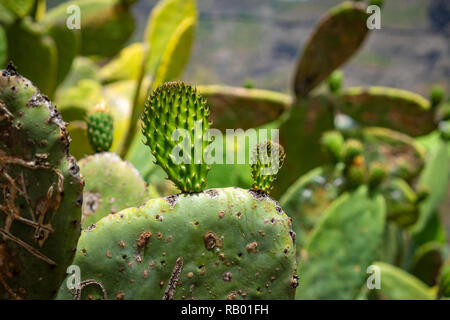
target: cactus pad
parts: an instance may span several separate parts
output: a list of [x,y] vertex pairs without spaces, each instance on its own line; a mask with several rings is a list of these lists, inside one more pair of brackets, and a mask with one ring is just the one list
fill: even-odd
[[268,195],[273,186],[273,182],[275,181],[278,170],[282,167],[286,155],[282,146],[271,141],[264,141],[257,145],[254,151],[252,169],[252,176],[253,180],[252,189],[260,191]]
[[358,50],[365,38],[369,30],[366,25],[366,21],[368,16],[365,10],[365,5],[346,1],[333,8],[322,18],[308,42],[298,63],[294,78],[294,89],[297,99],[305,96],[321,82],[327,78],[334,70],[344,63]]
[[79,236],[83,186],[76,161],[68,152],[70,139],[57,109],[30,81],[17,74],[14,68],[10,67],[0,73],[0,260],[0,299],[10,298],[17,299],[49,299],[53,297],[65,276],[67,266],[71,263]]
[[129,163],[122,160],[114,153],[100,153],[84,158],[79,161],[80,171],[85,181],[83,210],[82,227],[85,228],[91,225],[110,213],[115,213],[132,206],[136,206],[141,204],[148,200],[147,187],[136,169]]
[[[258,193],[237,188],[211,189],[195,194],[178,194],[163,198],[150,200],[143,206],[128,209],[102,219],[89,229],[83,231],[74,263],[82,269],[82,280],[91,279],[101,282],[110,299],[292,299],[297,284],[295,250],[290,219],[273,199]],[[102,291],[94,286],[88,286],[81,292],[81,298],[86,299],[90,296],[95,299],[103,297]],[[58,298],[70,299],[74,296],[62,285]]]

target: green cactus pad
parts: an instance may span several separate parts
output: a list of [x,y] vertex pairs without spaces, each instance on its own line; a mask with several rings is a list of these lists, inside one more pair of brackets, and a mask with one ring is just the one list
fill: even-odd
[[[82,233],[74,263],[82,269],[82,280],[91,279],[101,282],[105,289],[109,299],[218,299],[292,299],[297,285],[295,253],[290,219],[273,199],[258,193],[237,188],[211,189],[195,194],[179,194],[149,201],[141,207],[127,209],[116,214],[107,216]],[[85,288],[81,295],[84,300],[91,296],[95,299],[102,298],[101,292],[94,286]],[[72,299],[73,296],[63,284],[58,295],[58,299]],[[179,275],[178,286],[175,281]]]
[[252,175],[253,180],[252,189],[260,191],[266,194],[269,194],[273,187],[273,183],[276,179],[278,171],[282,166],[286,157],[283,147],[280,145],[271,141],[265,141],[258,144],[255,149],[253,154]]
[[439,273],[444,262],[443,251],[443,244],[436,242],[429,242],[424,244],[417,249],[414,254],[410,271],[414,275],[426,284],[430,286],[435,286],[438,282]]
[[354,192],[343,194],[326,209],[313,233],[309,238],[305,248],[301,253],[301,262],[299,267],[302,272],[301,290],[297,290],[296,299],[355,299],[367,276],[366,270],[376,256],[377,248],[382,236],[385,224],[385,205],[383,197],[379,195],[370,196],[367,186],[362,186]]
[[[209,125],[208,119],[209,109],[205,99],[193,88],[189,85],[181,82],[168,82],[155,89],[148,99],[142,118],[142,132],[146,139],[145,144],[149,146],[158,165],[162,167],[169,177],[182,192],[201,192],[206,186],[206,177],[210,167],[204,159],[204,152],[209,143],[204,137]],[[174,140],[173,136],[176,130],[185,130],[186,138],[181,131],[178,140]],[[187,150],[183,147],[186,139],[188,141]],[[179,138],[183,138],[183,142],[179,142]],[[177,155],[181,159],[174,159]],[[179,146],[178,153],[174,154]]]
[[89,55],[112,56],[120,50],[132,34],[134,30],[135,26],[133,17],[130,11],[130,3],[135,1],[111,0],[92,0],[88,1],[78,0],[72,0],[61,4],[49,11],[46,15],[45,21],[51,21],[55,24],[65,23],[68,18],[68,7],[74,5],[80,9],[80,24],[81,40],[80,53],[87,56]]
[[[24,19],[18,20],[11,26],[7,29],[8,51],[8,58],[13,61],[21,73],[35,83],[44,94],[51,96],[55,89],[57,74],[57,65],[58,61],[56,44],[52,38],[46,34],[46,28],[42,25],[33,22],[30,17],[25,17]],[[33,52],[33,58],[30,58],[30,52]]]
[[83,194],[84,199],[83,208],[82,227],[85,228],[93,224],[105,216],[111,213],[115,213],[132,206],[137,206],[149,199],[146,184],[141,177],[136,169],[129,163],[122,160],[114,153],[100,153],[84,158],[79,161],[80,171],[85,182],[85,186]]
[[413,242],[410,235],[406,229],[399,226],[395,223],[387,221],[382,240],[378,248],[378,252],[375,260],[378,261],[387,263],[404,268],[408,267],[410,263],[411,247],[413,244]]
[[68,152],[70,139],[57,109],[30,81],[17,74],[13,67],[0,71],[0,212],[0,299],[48,299],[53,298],[65,276],[67,267],[72,261],[79,236],[83,186],[76,161]]
[[294,89],[297,99],[304,97],[321,82],[327,78],[333,71],[344,63],[356,52],[363,42],[369,30],[366,25],[368,16],[365,10],[365,5],[346,1],[333,8],[322,18],[308,42],[304,50],[298,63],[294,77]]
[[284,94],[266,90],[241,88],[216,85],[210,85],[206,86],[198,86],[198,91],[210,102],[211,116],[215,128],[222,130],[229,128],[240,128],[245,129],[257,127],[277,119],[283,112],[289,108],[292,102],[292,98]]
[[336,200],[341,192],[344,181],[342,177],[342,166],[335,167],[329,166],[324,166],[312,170],[300,178],[288,189],[280,200],[280,204],[289,216],[293,218],[293,228],[296,233],[296,244],[298,255],[304,247],[307,238],[317,223],[322,214],[331,203]]
[[430,288],[424,283],[412,275],[401,269],[386,263],[380,262],[376,262],[374,265],[379,268],[381,283],[380,289],[373,289],[370,293],[371,297],[386,300],[432,300],[435,296],[431,288]]
[[419,176],[417,184],[418,188],[424,188],[428,190],[428,197],[421,202],[419,206],[419,218],[417,222],[413,227],[412,231],[416,238],[429,231],[427,225],[436,213],[438,207],[446,195],[447,186],[449,185],[450,167],[450,156],[448,148],[448,144],[441,140],[439,140],[427,156],[427,160],[424,168]]
[[87,120],[87,129],[89,141],[92,148],[97,152],[107,151],[111,148],[113,141],[113,118],[111,114],[107,112],[105,108],[101,106],[93,110],[93,112],[88,115]]
[[301,175],[326,162],[327,156],[322,151],[322,147],[320,141],[323,133],[334,129],[334,121],[333,104],[330,97],[323,95],[318,95],[308,99],[304,99],[300,105],[292,107],[289,111],[280,127],[279,131],[280,135],[279,139],[281,146],[282,144],[288,156],[285,161],[284,169],[280,171],[277,179],[274,184],[273,196],[276,198],[281,196],[285,190],[297,180]]
[[336,105],[339,110],[364,125],[384,127],[399,131],[412,136],[417,136],[424,135],[434,130],[437,126],[434,120],[434,112],[430,107],[430,102],[419,95],[405,90],[381,87],[370,87],[366,88],[356,87],[343,90],[336,100]]

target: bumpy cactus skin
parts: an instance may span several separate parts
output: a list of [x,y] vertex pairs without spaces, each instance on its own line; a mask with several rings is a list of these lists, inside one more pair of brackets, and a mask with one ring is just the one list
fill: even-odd
[[70,139],[65,129],[65,125],[56,109],[44,95],[28,80],[17,74],[12,66],[0,73],[0,241],[0,299],[48,299],[54,297],[66,273],[66,268],[72,261],[79,236],[83,186],[77,164],[68,151]]
[[[203,137],[209,126],[208,118],[209,114],[209,108],[202,96],[190,85],[179,82],[166,82],[157,88],[148,99],[142,118],[143,123],[142,132],[146,139],[145,144],[150,147],[157,163],[162,167],[169,177],[182,192],[200,192],[206,187],[206,176],[211,167],[203,162],[203,150],[209,143]],[[182,164],[174,163],[172,156],[172,150],[179,144],[172,139],[173,132],[178,129],[183,129],[188,132],[190,140],[190,153],[181,157]],[[203,139],[199,144],[201,154],[199,160],[195,152],[194,145],[199,139]],[[202,127],[198,130],[191,130],[199,125]],[[196,163],[197,159],[202,163]]]
[[135,168],[129,163],[120,159],[115,153],[99,153],[92,156],[89,156],[79,161],[80,171],[85,181],[82,226],[84,229],[109,214],[118,212],[126,208],[139,205],[145,202],[148,198],[147,186]]
[[[102,283],[110,299],[186,299],[292,299],[297,284],[294,242],[290,219],[276,202],[269,197],[256,192],[237,188],[211,189],[195,194],[179,194],[149,201],[139,208],[131,208],[104,218],[91,227],[83,231],[74,263],[82,269],[82,280],[93,279]],[[82,293],[82,298],[101,298],[102,294],[97,286],[87,286]],[[73,296],[63,284],[57,298],[71,300]],[[173,281],[179,271],[180,275],[178,286]],[[184,261],[182,265],[175,263],[180,257]]]
[[109,151],[112,145],[113,141],[113,117],[102,108],[98,108],[88,115],[87,120],[87,124],[88,136],[91,146],[96,152]]
[[252,189],[261,191],[268,195],[273,186],[272,185],[276,178],[276,175],[278,171],[283,165],[285,157],[285,153],[283,147],[271,141],[266,141],[257,145],[255,152],[254,150],[253,159],[254,163],[252,166],[252,172],[253,182]]

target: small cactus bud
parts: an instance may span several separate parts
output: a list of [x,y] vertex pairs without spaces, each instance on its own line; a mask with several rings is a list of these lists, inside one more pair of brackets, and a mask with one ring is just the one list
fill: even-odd
[[113,141],[113,117],[107,111],[105,107],[104,102],[102,102],[88,115],[87,120],[87,127],[88,137],[91,145],[95,152],[103,152],[107,151],[111,148]]
[[362,154],[363,148],[363,147],[360,141],[354,139],[350,139],[348,140],[347,140],[344,146],[343,156],[345,164],[349,165],[353,163],[354,159]]
[[446,120],[448,121],[441,121],[439,124],[438,129],[440,133],[441,138],[446,141],[450,141],[450,120]]
[[370,189],[372,190],[378,187],[383,181],[386,176],[387,172],[385,166],[379,163],[375,162],[370,165],[369,171],[368,184]]
[[364,165],[351,164],[347,169],[346,172],[346,176],[348,188],[353,189],[357,188],[359,186],[364,183],[364,178],[365,174]]
[[284,148],[280,145],[271,141],[265,141],[258,144],[255,149],[252,156],[252,176],[253,180],[252,189],[264,192],[265,194],[269,194],[273,187],[272,185],[276,178],[276,175],[278,171],[282,166],[284,162],[285,156]]
[[443,87],[439,85],[434,85],[431,90],[430,99],[431,103],[431,107],[433,108],[440,104],[442,101],[444,97],[445,92]]
[[327,132],[323,135],[321,139],[321,143],[324,149],[330,157],[333,162],[336,163],[341,161],[342,159],[342,155],[344,147],[344,139],[341,133],[337,131],[329,131],[331,132]]
[[342,85],[343,79],[343,72],[340,70],[334,70],[328,78],[328,87],[330,92],[334,94],[337,94],[340,90]]

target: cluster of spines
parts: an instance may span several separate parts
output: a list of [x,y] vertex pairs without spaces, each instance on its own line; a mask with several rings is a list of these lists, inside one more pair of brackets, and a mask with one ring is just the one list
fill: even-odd
[[272,141],[268,140],[258,144],[253,152],[251,169],[253,182],[252,185],[252,190],[256,190],[264,193],[269,194],[273,187],[273,183],[276,179],[278,170],[282,167],[285,159],[285,152],[282,146]]
[[107,111],[103,103],[101,103],[88,115],[87,120],[87,128],[88,136],[91,146],[95,152],[104,152],[109,151],[112,145],[113,141],[113,132],[114,128],[113,123],[113,118],[111,114]]
[[[167,174],[169,179],[184,193],[202,192],[206,185],[206,178],[210,167],[203,159],[204,151],[209,144],[208,140],[204,139],[205,133],[209,128],[209,108],[205,99],[191,85],[181,82],[166,82],[155,89],[149,97],[142,116],[142,132],[146,140],[144,143],[149,146],[157,164],[161,166]],[[189,154],[185,154],[179,149],[185,140],[188,144],[186,148],[182,148]],[[180,135],[174,135],[177,129]]]

